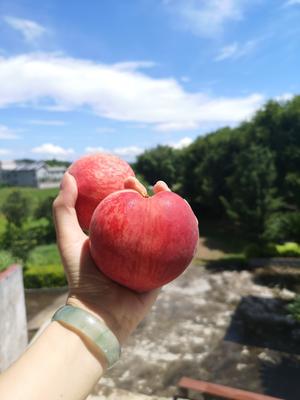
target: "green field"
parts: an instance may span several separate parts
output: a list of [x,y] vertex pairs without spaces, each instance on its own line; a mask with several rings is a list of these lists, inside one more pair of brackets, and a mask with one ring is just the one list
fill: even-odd
[[33,209],[38,203],[38,202],[50,196],[56,196],[59,190],[58,188],[43,189],[19,187],[3,187],[5,188],[0,188],[0,210],[7,197],[12,191],[17,190],[31,199]]

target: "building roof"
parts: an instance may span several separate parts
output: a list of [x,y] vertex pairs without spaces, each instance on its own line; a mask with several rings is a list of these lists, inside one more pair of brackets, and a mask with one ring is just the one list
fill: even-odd
[[37,170],[43,167],[46,167],[45,163],[43,162],[26,163],[26,162],[6,161],[1,161],[0,164],[0,169],[8,171],[30,171]]

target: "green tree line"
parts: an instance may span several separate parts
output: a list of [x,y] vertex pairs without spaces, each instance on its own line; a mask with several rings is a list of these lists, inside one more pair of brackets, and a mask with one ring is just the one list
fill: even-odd
[[204,136],[200,136],[189,146],[179,151],[168,146],[159,146],[145,152],[139,156],[133,166],[136,172],[144,177],[151,185],[160,179],[165,180],[171,188],[188,200],[199,219],[208,219],[227,220],[234,227],[236,231],[254,242],[262,242],[300,241],[300,95],[287,102],[269,101],[250,121],[241,123],[237,128],[224,127]]

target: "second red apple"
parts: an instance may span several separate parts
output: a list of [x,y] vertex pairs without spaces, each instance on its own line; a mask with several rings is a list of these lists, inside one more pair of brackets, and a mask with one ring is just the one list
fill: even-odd
[[135,175],[129,164],[126,162],[113,155],[105,153],[97,153],[80,158],[69,167],[69,173],[75,177],[78,189],[78,196],[76,204],[76,209],[77,215],[80,225],[84,230],[88,230],[93,212],[100,202],[108,195],[113,192],[120,190],[124,188],[124,182],[127,177]]

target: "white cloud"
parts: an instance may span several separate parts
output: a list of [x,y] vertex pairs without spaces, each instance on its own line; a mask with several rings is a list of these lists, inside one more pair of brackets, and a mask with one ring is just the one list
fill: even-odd
[[74,150],[70,148],[66,149],[57,145],[55,145],[50,143],[46,143],[34,148],[30,151],[33,153],[40,154],[44,154],[49,156],[64,157],[65,157],[74,153]]
[[291,100],[295,95],[291,93],[287,93],[289,92],[286,93],[282,93],[284,94],[275,97],[275,101],[276,100],[280,102],[283,102]]
[[26,122],[31,125],[46,126],[62,126],[66,125],[66,122],[62,120],[46,120],[32,119],[34,120],[30,120]]
[[264,103],[264,96],[256,93],[242,97],[229,98],[223,97],[213,97],[200,92],[196,93],[187,92],[176,80],[171,78],[161,79],[151,77],[139,71],[131,72],[117,69],[108,65],[50,54],[29,54],[0,59],[0,107],[6,107],[17,104],[28,105],[36,107],[47,105],[46,101],[51,101],[50,105],[60,109],[74,110],[88,107],[97,115],[114,120],[150,124],[160,130],[181,125],[181,129],[189,129],[207,123],[225,123],[238,122],[247,118]]
[[247,55],[253,51],[257,45],[258,41],[256,40],[250,40],[243,44],[239,44],[235,42],[222,48],[217,56],[216,55],[215,61],[222,61],[226,59],[237,59]]
[[170,146],[176,149],[181,149],[190,145],[193,141],[193,139],[189,137],[185,137],[181,139],[178,142],[170,144]]
[[12,153],[11,150],[7,149],[0,148],[0,156],[5,155],[11,154]]
[[144,152],[144,149],[137,146],[130,146],[111,149],[106,149],[102,147],[90,147],[90,146],[85,148],[85,152],[89,153],[93,153],[102,152],[113,154],[122,158],[124,158],[128,160],[132,160],[133,159],[138,155]]
[[46,33],[47,31],[45,28],[36,22],[31,20],[19,18],[9,16],[5,16],[7,17],[4,17],[4,21],[12,28],[16,30],[21,33],[25,41],[29,43],[33,43],[37,41],[40,37]]
[[227,22],[241,20],[243,17],[243,9],[246,4],[251,2],[247,0],[168,0],[163,2],[170,13],[174,15],[177,24],[181,27],[192,32],[196,35],[207,37],[213,37],[220,34],[223,30],[224,26]]
[[17,139],[19,136],[15,134],[15,132],[10,129],[6,126],[4,125],[0,125],[0,139],[9,139],[7,140],[13,139]]

